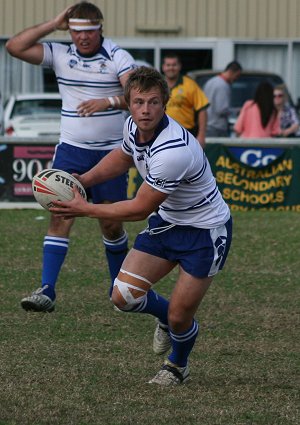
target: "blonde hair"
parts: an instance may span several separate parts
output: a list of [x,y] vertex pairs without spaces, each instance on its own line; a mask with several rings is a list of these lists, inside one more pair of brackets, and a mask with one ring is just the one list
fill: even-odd
[[283,94],[283,98],[286,103],[288,100],[288,94],[286,85],[282,83],[283,84],[279,84],[274,87],[274,91],[277,90],[282,92]]

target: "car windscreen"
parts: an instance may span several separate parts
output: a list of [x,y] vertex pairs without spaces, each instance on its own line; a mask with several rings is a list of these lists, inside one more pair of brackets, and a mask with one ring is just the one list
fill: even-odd
[[241,75],[239,79],[233,82],[232,87],[231,107],[236,108],[241,108],[245,101],[249,100],[254,98],[255,92],[258,85],[260,83],[263,81],[267,81],[274,86],[278,85],[283,83],[283,81],[280,77],[272,76],[262,76],[264,75],[259,76]]
[[11,118],[15,118],[16,116],[23,115],[28,115],[51,114],[56,114],[60,115],[61,107],[61,99],[27,99],[23,100],[16,101],[12,111]]

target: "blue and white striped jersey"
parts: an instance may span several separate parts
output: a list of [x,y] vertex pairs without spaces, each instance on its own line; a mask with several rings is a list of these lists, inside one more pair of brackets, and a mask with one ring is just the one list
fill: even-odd
[[217,227],[227,222],[230,216],[229,209],[217,187],[216,182],[205,154],[198,141],[187,131],[167,115],[164,116],[153,140],[146,144],[138,144],[136,136],[137,127],[130,116],[127,120],[124,127],[124,138],[122,149],[126,154],[131,155],[140,174],[147,183],[157,190],[169,195],[167,199],[160,205],[159,214],[165,221],[179,225],[189,225],[195,227],[208,229]]
[[84,100],[106,98],[110,96],[119,96],[123,94],[123,89],[118,78],[136,66],[131,55],[108,39],[103,39],[102,45],[98,53],[91,57],[83,57],[78,53],[74,44],[68,45],[60,43],[43,43],[44,49],[44,58],[41,64],[54,70],[62,99],[61,128],[60,143],[66,143],[88,149],[105,150],[111,150],[121,145],[124,121],[124,113],[120,110],[110,110],[96,113],[89,117],[80,117],[77,112],[78,105]]

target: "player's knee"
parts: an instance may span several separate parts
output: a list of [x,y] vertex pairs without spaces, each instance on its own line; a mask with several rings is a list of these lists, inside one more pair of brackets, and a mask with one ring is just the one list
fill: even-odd
[[72,226],[75,220],[73,219],[68,220],[64,220],[62,217],[58,217],[53,214],[51,214],[50,223],[48,229],[48,234],[52,236],[55,236],[68,237]]
[[102,220],[101,223],[101,227],[103,235],[106,239],[111,240],[115,240],[119,238],[124,234],[124,230],[122,224],[122,223],[115,222],[108,220]]
[[191,324],[193,320],[193,315],[191,314],[187,311],[182,311],[179,309],[175,309],[169,308],[168,313],[168,322],[170,329],[176,333],[179,332],[183,332],[186,328],[190,327]]
[[[138,276],[133,276],[126,273],[128,272],[121,271],[117,277],[114,282],[114,286],[112,294],[112,301],[116,307],[120,309],[120,310],[129,311],[133,310],[146,299],[147,295],[148,288],[143,287],[139,284],[141,280]],[[131,281],[131,283],[127,282],[127,280]],[[150,283],[146,283],[150,287]]]

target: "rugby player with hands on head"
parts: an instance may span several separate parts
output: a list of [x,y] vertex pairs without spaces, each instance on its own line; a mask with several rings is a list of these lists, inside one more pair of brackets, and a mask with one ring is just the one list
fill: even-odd
[[[62,99],[61,132],[52,167],[71,173],[84,173],[90,169],[110,152],[121,145],[124,120],[124,111],[127,107],[123,93],[123,88],[131,72],[136,66],[134,60],[128,52],[118,47],[112,40],[104,38],[102,30],[103,15],[100,9],[91,3],[84,1],[67,8],[53,19],[27,29],[11,38],[6,45],[8,53],[28,63],[49,67],[54,70]],[[43,266],[41,288],[21,300],[21,305],[26,310],[49,312],[54,311],[56,294],[55,288],[58,276],[68,251],[70,231],[73,223],[52,215],[47,234],[44,239],[43,254]],[[121,221],[112,220],[108,217],[99,218],[100,226],[111,277],[110,290],[111,295],[113,282],[128,251],[128,237]],[[94,185],[89,188],[89,196],[95,204],[116,202],[127,198],[127,175],[125,173],[100,185]],[[56,30],[69,31],[73,42],[69,44],[55,42],[41,42],[40,40]]]

